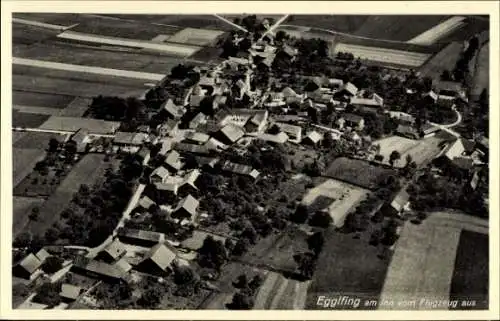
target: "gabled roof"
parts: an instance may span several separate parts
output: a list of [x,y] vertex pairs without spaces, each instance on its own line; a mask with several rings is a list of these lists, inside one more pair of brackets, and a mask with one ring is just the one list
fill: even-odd
[[256,170],[249,166],[243,164],[239,164],[228,161],[226,161],[222,166],[222,170],[233,173],[241,175],[250,176],[254,178],[257,178],[260,173]]
[[354,123],[358,123],[363,120],[363,118],[362,116],[350,113],[345,113],[347,114],[342,115],[342,118],[346,121]]
[[179,184],[166,182],[167,183],[155,183],[154,185],[157,190],[162,191],[166,191],[171,192],[177,195],[178,185]]
[[408,193],[404,190],[402,191],[396,195],[390,205],[391,205],[392,208],[399,212],[408,204],[410,197]]
[[130,272],[131,266],[123,258],[113,264],[109,264],[101,261],[93,260],[83,256],[78,256],[74,261],[74,266],[91,272],[110,277],[117,279],[122,279],[129,270]]
[[149,241],[156,242],[160,242],[163,237],[163,233],[141,230],[137,229],[125,228],[119,228],[117,235],[136,239]]
[[291,57],[295,57],[293,56],[297,55],[297,49],[285,44],[282,49],[282,51]]
[[264,133],[257,136],[258,139],[273,143],[283,144],[284,143],[289,139],[288,135],[284,132],[279,132],[281,133],[275,134],[276,135]]
[[119,144],[124,144],[138,146],[138,145],[142,145],[147,138],[147,134],[143,133],[129,132],[117,132],[114,138],[114,143]]
[[168,170],[165,167],[161,166],[157,168],[151,173],[151,177],[153,176],[157,176],[161,178],[161,179],[165,179],[169,174]]
[[205,97],[204,95],[198,95],[192,94],[190,97],[189,105],[193,107],[199,107],[201,102]]
[[211,150],[224,150],[228,148],[228,146],[213,137],[211,137],[205,144],[204,146],[208,149]]
[[102,251],[106,253],[110,256],[115,260],[122,256],[126,251],[126,250],[123,244],[117,239],[114,240],[114,241],[105,247]]
[[464,146],[461,139],[456,139],[456,140],[448,145],[445,149],[443,153],[448,159],[453,160],[454,158],[462,156],[462,154],[465,150]]
[[65,283],[61,285],[61,290],[59,294],[61,297],[73,300],[76,300],[80,294],[82,288],[79,287],[71,284]]
[[78,144],[82,144],[88,136],[89,135],[89,131],[87,129],[83,128],[80,128],[71,138],[71,140]]
[[165,244],[158,244],[151,248],[151,249],[145,257],[143,261],[150,260],[156,264],[159,268],[165,271],[172,263],[176,258],[176,251]]
[[200,154],[209,154],[210,152],[209,148],[204,145],[200,145],[191,143],[174,143],[174,149],[179,151],[191,153]]
[[278,126],[279,129],[289,135],[294,135],[292,136],[298,137],[300,136],[302,132],[302,128],[299,126],[289,124],[285,123],[280,123],[278,122],[274,124],[277,126]]
[[210,136],[204,133],[198,132],[190,132],[186,134],[185,138],[192,141],[200,143],[205,143],[209,140]]
[[188,184],[196,188],[198,187],[195,184],[195,183],[201,174],[200,170],[196,169],[193,169],[193,170],[189,172],[184,176],[184,180],[182,184],[182,185],[187,184]]
[[215,78],[211,77],[204,76],[202,77],[201,77],[198,83],[199,86],[212,86],[212,88],[215,84]]
[[239,139],[244,136],[245,133],[243,129],[235,125],[231,124],[227,124],[227,125],[223,127],[220,131],[227,139],[233,143],[235,142]]
[[183,165],[181,160],[180,155],[177,151],[173,150],[171,150],[165,160],[165,163],[171,167],[177,170],[179,170],[181,169]]
[[312,131],[308,133],[306,137],[308,139],[314,143],[317,143],[322,140],[323,136],[318,132],[316,131]]
[[189,126],[191,129],[195,129],[197,127],[203,122],[206,120],[207,116],[204,114],[200,112],[190,121]]
[[147,209],[148,209],[153,205],[156,203],[148,197],[146,195],[139,200],[139,205],[144,208]]
[[468,170],[472,168],[473,168],[473,159],[470,157],[458,156],[460,157],[457,157],[453,158],[452,162],[458,167],[462,169]]
[[179,202],[175,209],[173,210],[173,214],[181,209],[183,209],[186,211],[193,217],[196,215],[198,206],[199,206],[199,201],[190,194],[189,194]]
[[464,139],[466,138],[461,138],[463,146],[464,146],[464,150],[468,153],[472,153],[474,151],[476,143],[472,140]]
[[353,96],[357,94],[358,90],[358,88],[353,84],[349,82],[345,84],[344,85],[342,89],[348,92]]
[[373,94],[371,98],[365,98],[356,96],[351,98],[351,99],[350,103],[354,105],[371,106],[382,107],[384,102],[383,98],[376,94]]
[[175,118],[179,118],[183,116],[184,112],[184,108],[181,106],[175,104],[173,100],[169,98],[163,105],[162,108]]
[[49,257],[52,255],[45,250],[43,248],[39,250],[35,255],[42,263]]
[[29,254],[22,260],[17,264],[20,266],[29,273],[32,274],[37,270],[39,269],[42,264],[42,262],[32,253]]

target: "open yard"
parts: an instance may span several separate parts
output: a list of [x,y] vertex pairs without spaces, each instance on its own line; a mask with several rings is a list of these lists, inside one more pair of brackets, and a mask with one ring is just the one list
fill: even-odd
[[326,170],[323,176],[343,181],[367,189],[373,189],[378,187],[380,182],[390,175],[395,174],[394,170],[371,164],[365,161],[342,157],[336,159]]
[[333,220],[333,224],[339,228],[343,226],[345,217],[361,200],[365,198],[369,191],[367,190],[347,183],[332,179],[328,179],[314,188],[310,189],[304,197],[302,201],[303,204],[309,206],[314,206],[315,201],[322,196],[330,199],[324,208],[327,208]]
[[[379,258],[380,251],[375,247],[371,246],[365,238],[359,239],[354,238],[352,234],[346,234],[329,229],[325,235],[325,243],[324,248],[319,257],[311,285],[308,290],[307,297],[306,309],[326,309],[318,304],[318,298],[323,295],[329,298],[338,298],[341,296],[347,296],[352,299],[359,299],[363,302],[366,300],[377,300],[382,288],[388,265],[388,260]],[[328,309],[346,310],[357,307],[346,304],[344,305],[340,304],[335,307],[329,307]],[[377,307],[371,307],[359,306],[358,310],[374,309]],[[369,234],[366,235],[369,239]]]
[[[483,255],[487,252],[487,236],[470,239],[471,233],[465,235],[464,239],[460,241],[463,230],[484,233],[488,233],[488,221],[455,212],[442,212],[438,213],[430,213],[420,226],[407,222],[404,226],[395,249],[382,292],[381,299],[396,302],[417,300],[417,304],[410,308],[419,309],[429,309],[433,308],[418,300],[424,297],[430,300],[450,300],[450,293],[462,299],[476,295],[484,299],[485,293],[484,289],[485,279],[484,270],[472,268],[469,262],[476,262],[472,265],[479,265],[481,261],[487,266],[488,258]],[[394,306],[385,306],[386,309],[401,309],[396,303]],[[435,307],[439,309],[446,309],[449,307]],[[473,252],[470,245],[474,241]],[[452,292],[452,284],[456,285]],[[473,275],[480,276],[478,280]],[[477,251],[478,248],[480,253],[471,253]],[[457,252],[461,257],[457,258]],[[467,241],[467,246],[463,243]]]
[[[452,279],[450,294],[450,299],[465,300],[471,301],[474,300],[477,304],[472,309],[488,309],[489,273],[489,248],[488,235],[470,231],[462,230],[460,236]],[[465,306],[461,308],[467,309]]]
[[296,228],[289,228],[289,229],[278,234],[274,234],[262,239],[245,254],[240,261],[264,267],[268,267],[274,270],[282,271],[287,273],[291,273],[295,271],[297,264],[293,257],[294,255],[308,250],[307,240],[308,236],[305,232]]
[[28,222],[28,216],[31,212],[34,207],[40,207],[45,200],[43,199],[31,197],[13,197],[13,230],[12,228],[13,238],[14,238],[22,231],[24,227]]
[[373,143],[381,145],[380,154],[384,156],[383,163],[389,165],[389,158],[391,153],[395,150],[401,154],[401,158],[394,163],[394,167],[404,167],[406,163],[406,159],[407,155],[411,155],[412,158],[419,166],[432,159],[441,151],[440,145],[445,139],[444,134],[438,134],[438,135],[418,140],[413,140],[405,137],[395,136],[388,137],[375,142]]

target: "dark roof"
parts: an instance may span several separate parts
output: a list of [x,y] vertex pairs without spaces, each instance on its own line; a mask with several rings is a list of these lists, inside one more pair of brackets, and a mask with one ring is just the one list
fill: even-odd
[[140,240],[142,240],[155,242],[159,242],[161,239],[163,234],[161,233],[149,231],[135,229],[125,228],[120,228],[117,235]]
[[359,123],[362,119],[363,121],[363,117],[362,116],[350,113],[349,113],[342,115],[342,118],[345,118],[343,119],[350,122]]

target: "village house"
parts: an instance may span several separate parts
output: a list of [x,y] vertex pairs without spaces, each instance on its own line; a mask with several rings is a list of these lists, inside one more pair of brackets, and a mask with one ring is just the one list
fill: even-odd
[[143,196],[138,202],[139,208],[143,209],[144,211],[148,211],[151,207],[151,206],[155,205],[155,202],[148,197],[147,196]]
[[207,122],[207,116],[201,112],[194,116],[194,117],[189,123],[189,128],[191,129],[195,129],[199,126]]
[[98,254],[95,258],[95,260],[103,261],[110,264],[114,263],[125,256],[126,252],[127,252],[123,244],[117,239],[116,238],[113,242],[109,244],[101,251]]
[[358,130],[363,130],[364,126],[364,121],[363,117],[355,114],[349,113],[347,113],[342,115],[339,119],[337,119],[336,123],[339,127],[341,129],[348,127]]
[[290,142],[299,143],[301,142],[302,137],[302,127],[285,123],[283,123],[277,122],[273,124],[281,131],[287,134],[288,137]]
[[199,156],[195,156],[198,164],[199,164],[199,167],[205,171],[213,171],[220,160],[218,157],[211,157]]
[[180,170],[181,170],[184,165],[179,153],[175,150],[171,150],[167,155],[165,160],[164,162],[165,166],[170,172],[175,173]]
[[137,152],[147,139],[148,135],[144,133],[130,132],[117,132],[112,143],[123,151],[130,152]]
[[233,173],[231,174],[236,174],[251,178],[254,180],[260,175],[259,171],[258,171],[254,169],[250,166],[235,163],[228,161],[227,161],[222,164],[221,169],[226,172]]
[[267,124],[268,119],[268,115],[269,115],[267,110],[257,110],[259,111],[255,111],[254,115],[250,117],[250,119],[245,123],[244,128],[247,132],[262,132]]
[[399,124],[396,130],[396,133],[401,136],[412,139],[418,139],[421,137],[420,136],[416,128],[410,125]]
[[165,182],[169,175],[169,173],[167,169],[165,167],[161,166],[153,170],[153,171],[150,176],[150,181],[153,183],[161,183]]
[[74,142],[76,144],[77,152],[78,153],[85,153],[88,145],[91,141],[88,130],[84,128],[80,128],[75,134],[74,133],[70,140]]
[[302,139],[302,143],[307,145],[316,146],[317,146],[322,139],[323,139],[323,135],[320,133],[316,131],[312,131],[308,133],[307,136]]
[[465,91],[463,87],[459,82],[449,81],[438,81],[435,86],[438,97],[438,103],[442,100],[447,101],[451,101],[460,100],[467,103],[467,99]]
[[164,137],[168,135],[171,136],[175,136],[179,128],[179,121],[178,121],[170,119],[165,122],[157,126],[157,128],[159,136]]
[[142,230],[127,228],[120,228],[117,234],[120,241],[127,244],[132,244],[145,247],[151,247],[160,243],[164,241],[165,237],[163,233]]
[[384,107],[384,99],[377,94],[376,93],[366,94],[366,92],[358,92],[358,95],[351,97],[350,104],[357,108],[362,110],[366,112],[375,112],[380,109]]
[[61,285],[61,290],[59,294],[63,302],[68,303],[74,302],[80,295],[81,294],[83,289],[80,287],[71,284],[65,283]]
[[460,169],[467,171],[471,170],[473,167],[473,161],[472,157],[466,155],[466,150],[462,139],[456,139],[447,145],[434,160],[433,163],[438,167],[449,166],[453,166]]
[[356,86],[349,82],[348,82],[344,84],[344,85],[340,90],[335,93],[334,97],[336,100],[345,101],[350,101],[352,97],[356,96],[358,92],[358,88]]
[[30,280],[35,273],[39,270],[43,262],[32,253],[28,255],[14,266],[12,272],[14,276],[29,280]]
[[110,283],[117,283],[122,282],[126,280],[128,274],[132,268],[128,262],[123,258],[112,264],[109,264],[105,262],[91,259],[84,256],[78,256],[73,262],[73,264],[70,269],[72,272],[101,280],[102,281]]
[[196,185],[201,174],[200,170],[196,169],[193,169],[184,176],[183,180],[178,188],[178,194],[180,197],[184,197],[190,194],[194,195],[198,194],[198,189],[197,185]]
[[239,140],[240,138],[244,136],[245,132],[241,127],[234,125],[230,123],[221,128],[217,135],[220,141],[226,144],[233,144]]
[[157,191],[161,193],[161,199],[164,200],[159,203],[159,204],[168,203],[176,199],[178,194],[178,182],[173,182],[172,183],[170,179],[165,182],[154,183],[154,187]]
[[187,142],[202,145],[204,144],[209,140],[210,136],[204,133],[198,132],[190,132],[185,135],[185,139]]
[[172,266],[175,262],[177,257],[177,252],[174,248],[169,245],[165,243],[166,244],[158,244],[152,247],[148,253],[145,256],[142,261],[138,264],[137,269],[146,273],[156,275],[164,275],[169,274],[172,270]]
[[396,195],[388,206],[386,205],[383,206],[382,211],[388,216],[400,216],[404,213],[403,212],[409,209],[410,201],[410,197],[406,190],[402,190]]
[[206,145],[202,145],[190,143],[174,143],[173,148],[177,151],[184,153],[199,154],[205,155],[209,155],[211,151],[210,150]]
[[211,137],[205,144],[204,146],[209,150],[212,151],[219,152],[227,149],[229,147],[225,144],[224,144],[215,138],[213,137]]
[[433,125],[429,123],[424,123],[426,124],[422,125],[420,132],[420,136],[424,138],[432,137],[433,136],[438,132],[441,130],[438,126]]
[[169,98],[162,104],[161,109],[165,111],[170,118],[175,119],[179,119],[183,116],[185,112],[185,108],[183,106],[177,105],[174,102],[171,98]]
[[262,133],[255,136],[255,137],[260,140],[273,144],[283,144],[287,142],[289,137],[288,136],[285,132],[281,132],[277,134],[274,134]]
[[170,217],[175,220],[178,220],[182,224],[183,221],[187,221],[191,223],[195,223],[197,216],[197,210],[199,205],[199,201],[194,197],[190,194],[189,194],[181,200],[180,200],[176,207],[172,211]]

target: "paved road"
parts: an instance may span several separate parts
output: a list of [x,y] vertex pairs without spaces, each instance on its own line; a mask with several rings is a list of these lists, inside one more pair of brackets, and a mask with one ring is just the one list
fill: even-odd
[[229,20],[217,14],[214,14],[214,16],[223,21],[236,28],[245,32],[248,32],[248,30],[247,30],[241,26],[237,24],[236,24]]

